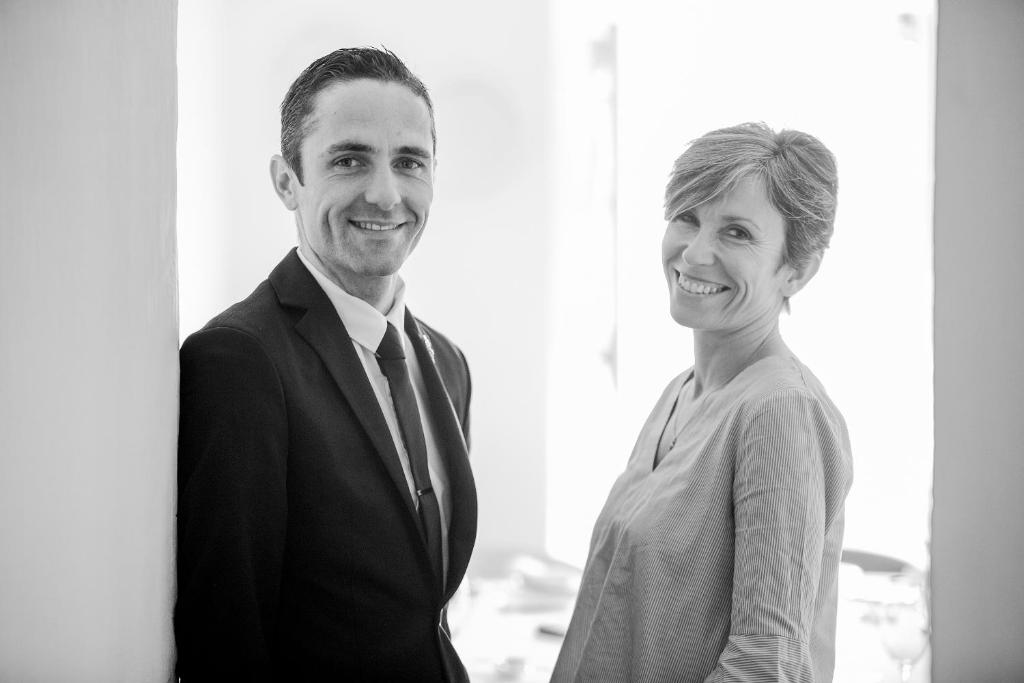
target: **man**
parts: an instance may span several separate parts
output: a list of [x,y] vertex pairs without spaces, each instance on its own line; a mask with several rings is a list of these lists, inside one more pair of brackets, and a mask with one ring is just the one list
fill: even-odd
[[432,199],[435,141],[432,105],[423,83],[388,50],[341,49],[312,63],[292,85],[282,105],[282,155],[271,160],[271,175],[278,197],[295,216],[299,243],[247,299],[231,307],[186,340],[181,349],[181,407],[179,444],[178,599],[174,621],[182,683],[197,681],[464,681],[468,678],[450,642],[444,607],[464,576],[476,534],[476,493],[467,455],[470,379],[464,356],[451,342],[412,316],[404,305],[404,286],[397,272],[421,238]]

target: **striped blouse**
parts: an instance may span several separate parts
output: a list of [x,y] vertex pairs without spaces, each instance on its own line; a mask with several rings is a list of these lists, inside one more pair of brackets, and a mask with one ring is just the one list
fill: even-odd
[[843,504],[853,479],[850,448],[844,420],[810,371],[794,358],[768,357],[750,365],[724,387],[704,393],[680,435],[655,468],[655,454],[683,384],[692,377],[692,369],[671,381],[645,424],[625,470],[616,481],[597,520],[575,609],[551,681],[620,682],[827,682],[832,680],[837,602],[837,578],[844,519]]

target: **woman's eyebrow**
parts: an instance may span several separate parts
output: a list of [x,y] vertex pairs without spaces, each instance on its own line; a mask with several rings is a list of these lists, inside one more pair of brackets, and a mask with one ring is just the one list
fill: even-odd
[[757,222],[750,218],[745,216],[737,215],[723,215],[720,219],[726,222],[730,222],[739,221],[747,223],[759,229],[761,229]]

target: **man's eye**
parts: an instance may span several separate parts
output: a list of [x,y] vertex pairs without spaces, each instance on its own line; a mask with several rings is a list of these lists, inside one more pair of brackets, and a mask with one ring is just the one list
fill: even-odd
[[352,168],[358,166],[359,164],[358,160],[352,157],[341,157],[333,161],[333,166],[343,168]]
[[397,161],[397,166],[403,170],[416,170],[421,168],[425,165],[421,161],[410,158],[404,158]]

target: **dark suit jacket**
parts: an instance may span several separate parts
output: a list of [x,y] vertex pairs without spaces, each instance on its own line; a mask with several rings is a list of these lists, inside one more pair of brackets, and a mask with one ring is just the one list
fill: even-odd
[[248,298],[228,309],[186,340],[182,347],[178,482],[178,598],[175,615],[179,675],[184,683],[195,681],[461,681],[467,678],[448,637],[443,608],[463,578],[475,539],[477,520],[476,495],[467,455],[470,379],[464,356],[451,342],[407,313],[406,324],[424,374],[433,419],[450,480],[451,500],[448,577],[444,587],[433,574],[425,541],[387,425],[360,361],[334,306],[292,250]]

